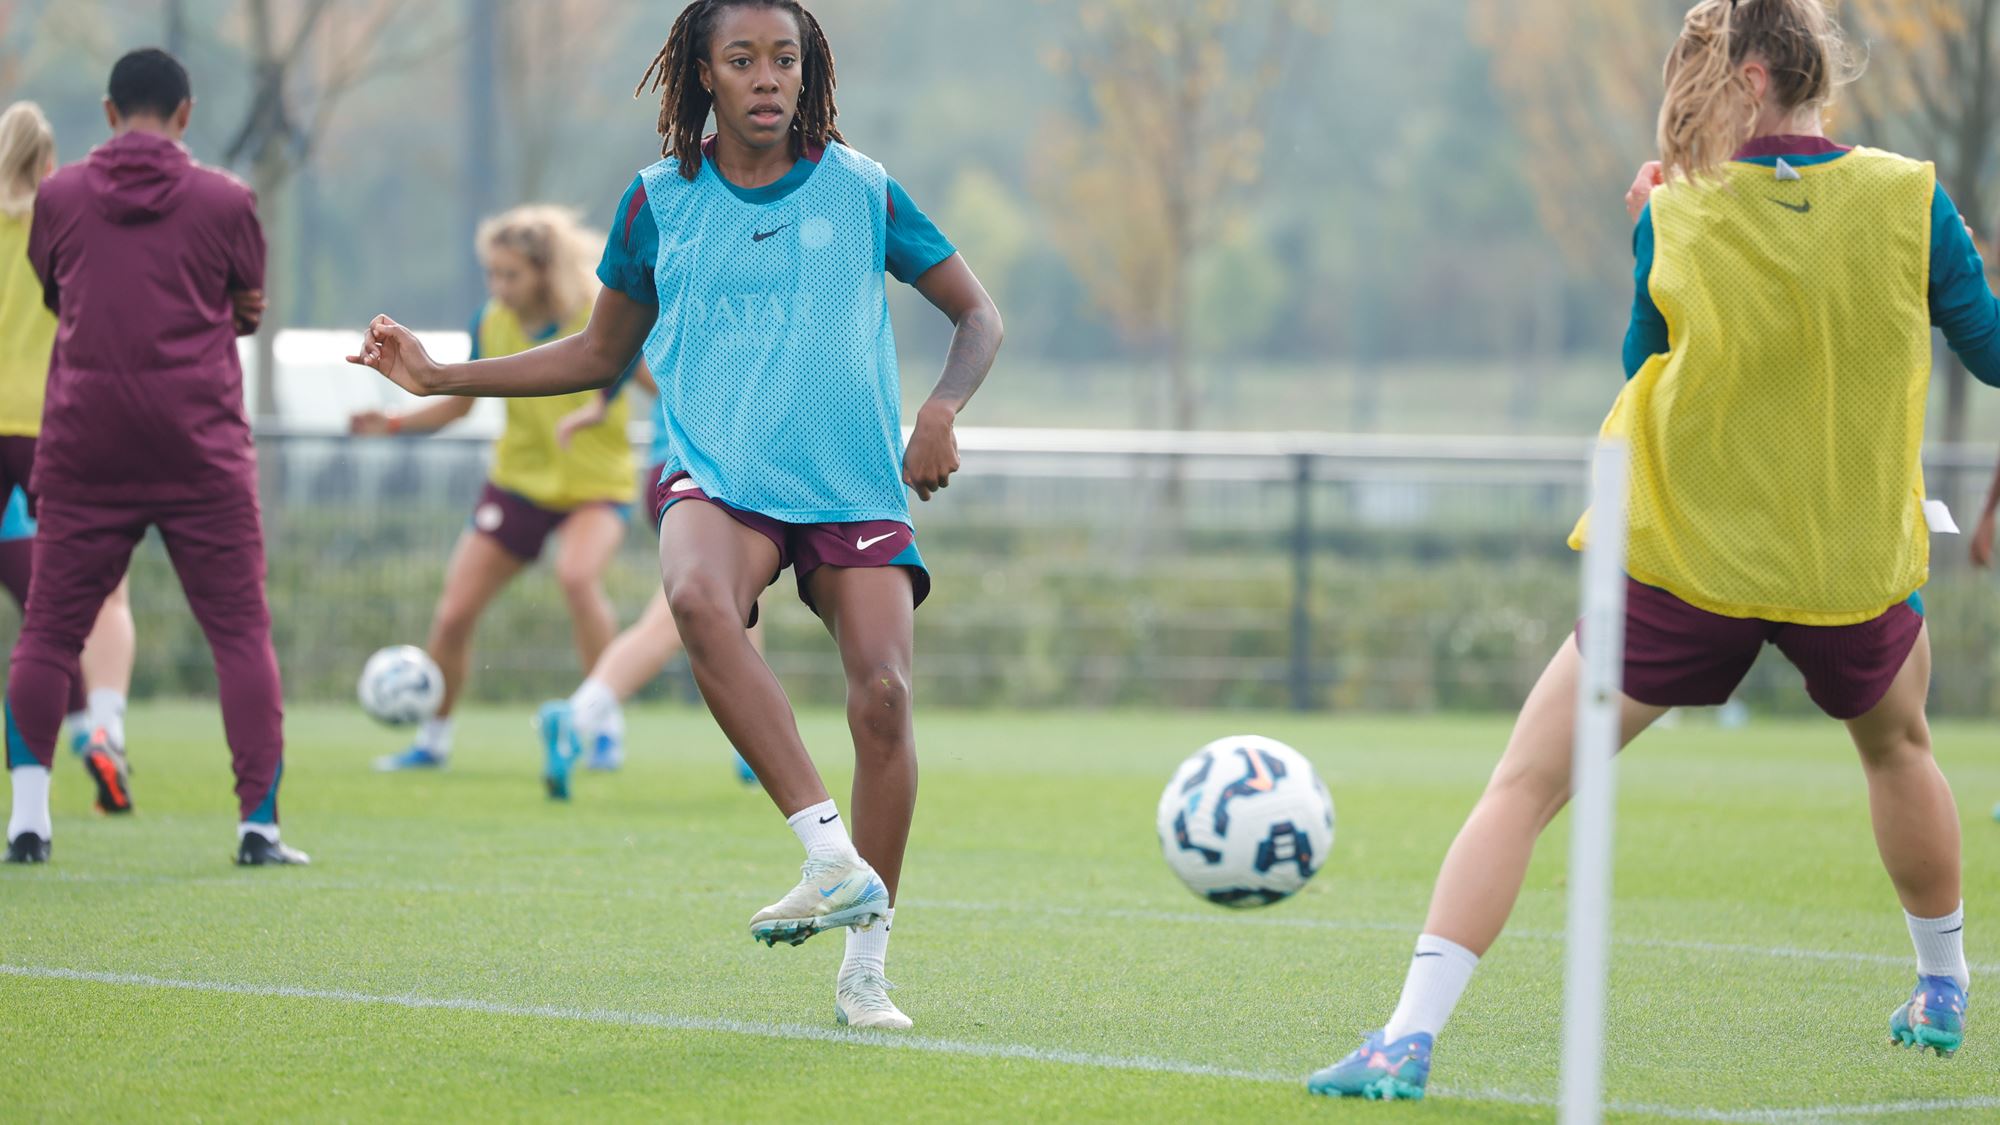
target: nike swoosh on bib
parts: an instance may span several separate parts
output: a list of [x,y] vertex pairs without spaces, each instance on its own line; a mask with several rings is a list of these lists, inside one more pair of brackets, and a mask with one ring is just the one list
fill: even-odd
[[1801,214],[1810,213],[1812,206],[1810,200],[1795,205],[1782,200],[1771,197],[1771,201],[1788,210]]

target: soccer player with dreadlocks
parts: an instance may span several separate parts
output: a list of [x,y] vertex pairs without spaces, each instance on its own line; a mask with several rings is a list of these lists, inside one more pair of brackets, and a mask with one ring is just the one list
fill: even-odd
[[[927,502],[959,468],[953,420],[986,377],[1002,340],[1000,314],[968,266],[876,162],[848,147],[836,125],[834,58],[817,20],[795,0],[698,0],[683,11],[640,86],[662,90],[663,159],[641,172],[622,202],[599,274],[606,286],[583,333],[514,356],[438,365],[404,326],[378,316],[354,358],[417,394],[547,396],[609,385],[641,353],[659,384],[656,424],[668,427],[667,462],[656,488],[664,591],[707,705],[793,828],[808,853],[799,884],[750,920],[753,939],[798,944],[827,929],[848,928],[846,957],[836,980],[836,1016],[854,1027],[907,1028],[911,1022],[887,997],[883,963],[915,798],[916,760],[910,701],[914,613],[931,584],[914,540],[905,486]],[[785,693],[748,638],[758,594],[787,567],[840,648],[856,762],[852,839],[807,752]],[[903,446],[898,369],[884,273],[911,284],[956,325],[943,373]]]

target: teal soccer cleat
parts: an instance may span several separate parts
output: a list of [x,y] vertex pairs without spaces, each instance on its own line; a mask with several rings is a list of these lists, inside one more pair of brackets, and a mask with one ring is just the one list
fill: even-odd
[[566,701],[552,701],[541,705],[534,722],[544,750],[544,782],[549,798],[567,801],[570,796],[569,783],[571,768],[581,755],[571,720],[571,705]]
[[1356,1097],[1374,1100],[1421,1100],[1425,1094],[1434,1040],[1429,1033],[1412,1034],[1391,1043],[1384,1043],[1382,1030],[1369,1033],[1361,1046],[1343,1060],[1312,1075],[1308,1081],[1308,1089],[1312,1094],[1331,1097]]
[[1891,1041],[1894,1045],[1923,1051],[1928,1048],[1942,1058],[1949,1058],[1963,1044],[1967,997],[1965,991],[1950,977],[1921,975],[1909,1000],[1894,1011],[1890,1018]]

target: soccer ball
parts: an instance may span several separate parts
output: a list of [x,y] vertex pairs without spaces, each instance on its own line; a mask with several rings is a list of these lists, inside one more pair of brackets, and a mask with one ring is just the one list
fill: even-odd
[[414,646],[402,645],[382,649],[371,656],[364,666],[357,688],[358,697],[365,710],[378,721],[393,726],[417,724],[434,717],[443,700],[444,682],[440,669],[426,652]]
[[1328,790],[1304,756],[1280,742],[1256,736],[1240,736],[1214,741],[1183,762],[1161,795],[1156,823],[1166,863],[1194,894],[1221,905],[1242,908],[1270,905],[1299,891],[1326,860],[1333,843],[1334,810]]

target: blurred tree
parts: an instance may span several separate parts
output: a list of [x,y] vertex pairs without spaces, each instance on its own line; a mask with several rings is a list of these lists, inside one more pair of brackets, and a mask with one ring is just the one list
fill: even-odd
[[1077,117],[1060,119],[1048,129],[1047,152],[1035,185],[1044,205],[1052,236],[1097,304],[1112,316],[1131,345],[1166,364],[1171,428],[1195,429],[1201,400],[1192,357],[1194,279],[1197,262],[1217,243],[1231,209],[1261,180],[1266,144],[1262,123],[1271,119],[1273,94],[1301,40],[1321,30],[1326,5],[1309,0],[1080,0],[1069,46],[1049,54],[1050,68],[1081,81],[1085,103]]
[[1469,11],[1474,38],[1490,51],[1493,82],[1508,109],[1523,147],[1522,173],[1531,186],[1544,228],[1572,268],[1607,279],[1629,271],[1630,226],[1620,199],[1638,165],[1656,152],[1656,123],[1663,90],[1663,63],[1691,0],[1472,0]]
[[[253,94],[224,151],[224,162],[236,168],[248,164],[250,184],[257,193],[275,278],[287,234],[286,191],[292,178],[307,165],[342,100],[367,78],[425,64],[440,42],[417,43],[398,23],[418,7],[414,0],[242,0],[243,63],[249,68]],[[267,280],[271,308],[265,322],[273,328],[257,336],[256,400],[260,416],[278,416],[274,354],[276,326],[284,324],[292,295]],[[279,30],[280,20],[289,22],[289,30]]]

